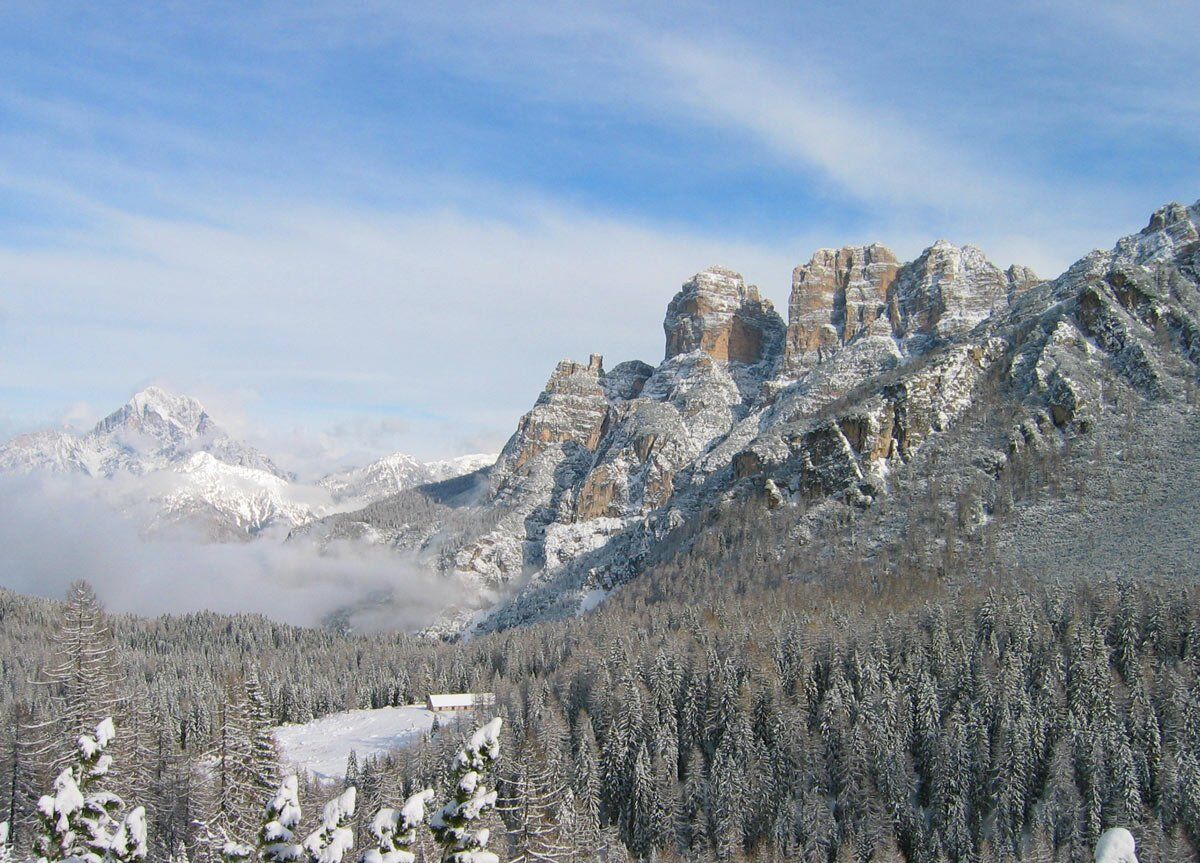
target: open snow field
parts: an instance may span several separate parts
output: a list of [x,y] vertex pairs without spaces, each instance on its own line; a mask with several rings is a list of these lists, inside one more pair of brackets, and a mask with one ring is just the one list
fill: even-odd
[[320,779],[343,779],[349,752],[355,750],[359,759],[397,749],[416,741],[431,728],[435,716],[423,705],[352,710],[328,715],[304,724],[288,725],[276,729],[275,736],[280,748],[282,765],[307,772]]

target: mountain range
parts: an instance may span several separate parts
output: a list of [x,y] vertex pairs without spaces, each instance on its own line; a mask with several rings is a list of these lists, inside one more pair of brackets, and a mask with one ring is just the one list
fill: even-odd
[[253,446],[238,440],[222,429],[197,400],[152,386],[142,390],[83,435],[56,429],[21,435],[0,447],[0,475],[33,475],[97,481],[91,488],[102,490],[119,508],[143,517],[147,534],[180,527],[199,531],[203,539],[223,541],[248,539],[275,529],[285,532],[341,508],[362,506],[414,485],[442,480],[476,470],[494,460],[496,456],[472,455],[426,463],[399,452],[361,468],[329,475],[314,484],[302,483]]
[[[560,361],[493,466],[453,481],[412,488],[356,511],[331,514],[293,531],[293,539],[325,544],[338,539],[365,541],[415,553],[430,567],[507,597],[494,608],[458,614],[446,628],[483,630],[580,613],[610,590],[686,547],[712,513],[733,506],[750,507],[755,519],[779,525],[779,544],[761,553],[809,564],[850,545],[857,563],[888,572],[1003,560],[1007,567],[1131,567],[1148,561],[1132,515],[1161,509],[1173,523],[1200,470],[1192,455],[1200,348],[1200,202],[1190,207],[1172,203],[1156,211],[1144,229],[1082,259],[1054,280],[1042,280],[1026,267],[997,268],[978,248],[939,241],[907,263],[879,244],[819,250],[794,270],[786,321],[759,292],[731,270],[713,266],[689,279],[669,302],[664,319],[665,357],[655,365],[633,359],[606,369],[602,356]],[[1152,551],[1160,571],[1196,569],[1189,548],[1198,531],[1186,522]],[[1161,435],[1173,442],[1170,478],[1159,484],[1138,437]],[[1043,500],[1027,478],[1050,487],[1071,476],[1091,485],[1083,496]],[[1130,492],[1153,497],[1114,514],[1104,506]],[[1137,430],[1123,419],[1133,412],[1140,418]]]
[[758,559],[798,578],[826,578],[848,566],[897,579],[983,572],[1193,573],[1200,532],[1189,515],[1200,505],[1200,206],[1157,209],[1145,228],[1081,259],[1056,279],[1042,280],[1026,267],[998,268],[977,248],[938,241],[907,263],[879,244],[820,249],[794,271],[785,318],[735,271],[712,266],[686,281],[666,305],[661,361],[561,360],[500,453],[425,463],[401,453],[305,485],[220,428],[197,401],[149,387],[83,435],[53,430],[19,437],[0,448],[0,473],[49,473],[106,483],[123,509],[150,508],[146,531],[199,524],[208,539],[244,539],[272,532],[319,554],[336,542],[387,550],[456,582],[456,596],[487,597],[478,607],[449,609],[433,634],[483,631],[585,612],[618,586],[695,548],[722,513],[737,511],[760,532]]

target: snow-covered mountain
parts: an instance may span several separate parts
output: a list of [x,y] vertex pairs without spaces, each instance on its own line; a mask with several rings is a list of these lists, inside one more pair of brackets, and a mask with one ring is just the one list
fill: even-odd
[[425,464],[403,453],[393,454],[356,470],[329,476],[315,485],[303,484],[277,466],[268,456],[224,431],[197,400],[149,386],[83,434],[51,430],[22,435],[0,446],[0,474],[44,474],[95,482],[86,489],[99,492],[120,509],[142,520],[147,533],[180,528],[198,529],[206,539],[224,541],[250,538],[277,528],[281,533],[335,511],[361,506],[415,486],[450,479],[494,463],[496,456],[474,454]]
[[161,492],[154,481],[142,484],[141,491],[155,510],[150,529],[160,530],[178,526],[203,526],[208,539],[225,541],[248,538],[274,526],[284,530],[306,523],[333,509],[326,500],[312,494],[310,489],[262,470],[224,462],[208,452],[200,451],[170,469],[151,476],[150,480],[162,480]]
[[223,431],[197,400],[149,386],[82,436],[63,431],[45,431],[20,436],[0,447],[0,474],[49,474],[91,483],[83,489],[101,494],[121,510],[142,520],[146,533],[181,527],[196,529],[211,540],[246,539],[275,526],[284,531],[334,510],[331,501],[299,486],[265,454]]
[[492,466],[497,461],[498,453],[474,453],[425,463],[425,467],[429,473],[431,482],[441,482],[476,472]]
[[[1014,527],[989,546],[1024,559],[1120,571],[1123,557],[1145,545],[1125,533],[1113,549],[1112,535],[1132,520],[1122,517],[1103,529],[1081,514],[1100,510],[1101,495],[1047,518],[1012,514],[1011,487],[1045,454],[1095,446],[1097,452],[1123,453],[1127,411],[1160,421],[1163,436],[1191,427],[1200,345],[1200,206],[1163,206],[1141,232],[1085,257],[1052,282],[1039,280],[1027,267],[998,268],[977,248],[939,241],[905,264],[880,244],[819,250],[794,270],[787,322],[735,272],[715,266],[695,275],[671,299],[664,322],[666,356],[657,366],[634,360],[606,369],[601,357],[560,362],[484,479],[470,490],[434,489],[402,494],[357,512],[335,514],[298,532],[319,543],[355,537],[415,552],[436,569],[482,587],[514,591],[513,598],[483,623],[491,628],[574,614],[591,598],[640,574],[713,511],[727,503],[759,507],[757,518],[786,522],[788,541],[823,556],[818,532],[861,523],[872,526],[869,534],[848,526],[846,541],[883,570],[894,564],[885,550],[922,524],[921,508],[948,506],[961,537],[992,537],[1000,510]],[[1118,491],[1148,481],[1127,478],[1127,455],[1093,459],[1087,470]],[[1195,566],[1172,545],[1162,553],[1162,571]],[[907,554],[936,557],[945,539],[935,535]]]
[[335,502],[363,506],[382,500],[404,490],[431,483],[440,482],[478,471],[495,463],[497,454],[471,454],[448,459],[424,463],[405,453],[394,453],[362,467],[329,475],[318,481],[318,485],[329,491]]
[[42,431],[20,436],[0,447],[0,473],[43,471],[110,478],[121,472],[142,475],[187,462],[195,452],[206,452],[221,463],[262,471],[284,480],[290,478],[265,455],[249,445],[233,438],[216,424],[198,401],[151,386],[137,393],[124,405],[97,423],[92,430],[81,436],[63,431]]

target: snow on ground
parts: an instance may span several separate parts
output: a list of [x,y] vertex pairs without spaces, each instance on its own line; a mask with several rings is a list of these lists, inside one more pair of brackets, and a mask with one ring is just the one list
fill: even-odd
[[[275,732],[284,766],[307,772],[320,779],[340,779],[344,777],[348,755],[353,749],[360,759],[401,748],[415,742],[433,726],[434,714],[421,705],[352,710],[328,715],[303,724],[281,726]],[[448,724],[444,716],[441,724]]]

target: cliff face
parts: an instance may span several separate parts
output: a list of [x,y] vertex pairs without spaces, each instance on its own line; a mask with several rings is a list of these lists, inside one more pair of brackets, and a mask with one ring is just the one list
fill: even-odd
[[888,293],[901,265],[890,250],[878,244],[865,246],[818,250],[806,265],[797,267],[793,273],[787,334],[787,355],[789,367],[794,373],[820,362],[852,340],[870,331],[885,313]]
[[574,613],[582,596],[634,577],[676,529],[729,499],[761,500],[765,513],[787,507],[810,509],[814,518],[867,511],[894,491],[894,475],[943,450],[954,453],[936,469],[977,488],[993,482],[1025,451],[1062,445],[1111,420],[1115,397],[1179,406],[1200,371],[1200,209],[1164,206],[1142,232],[1086,257],[1054,281],[1042,282],[1026,267],[997,268],[977,249],[939,241],[907,264],[879,245],[820,250],[794,272],[786,327],[767,301],[732,271],[712,267],[687,281],[667,307],[665,360],[656,367],[632,361],[605,372],[598,356],[586,364],[561,362],[490,473],[484,498],[470,504],[488,515],[487,529],[465,537],[454,558],[441,557],[443,569],[494,587],[520,582],[523,586],[504,607],[493,611],[485,626],[505,626],[540,617]]
[[762,299],[756,287],[746,285],[738,273],[719,267],[710,267],[687,282],[669,304],[664,322],[666,338],[666,359],[699,350],[717,361],[754,365],[777,358],[786,328],[770,302]]

